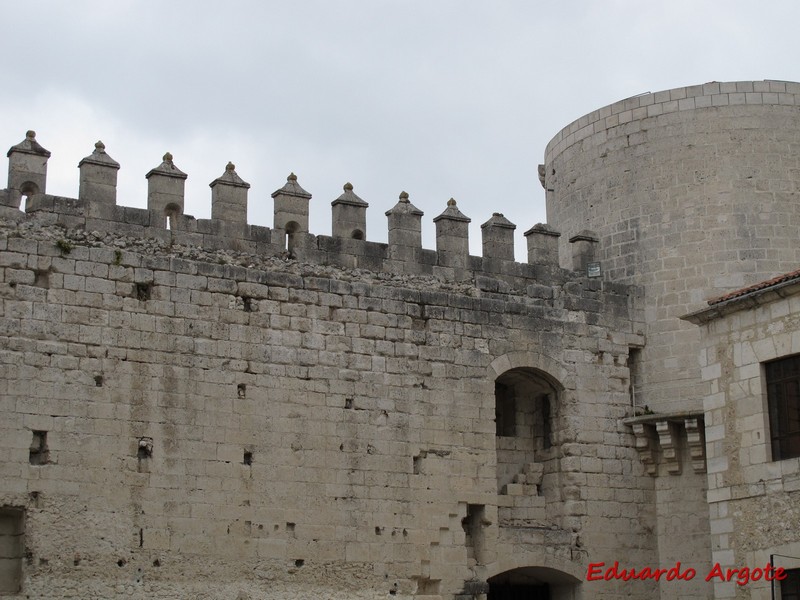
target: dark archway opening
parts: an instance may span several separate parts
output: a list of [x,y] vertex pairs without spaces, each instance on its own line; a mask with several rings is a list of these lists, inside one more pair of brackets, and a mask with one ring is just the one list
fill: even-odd
[[538,370],[526,368],[516,368],[503,373],[495,382],[495,412],[498,492],[503,495],[508,484],[523,483],[537,487],[531,490],[535,496],[539,493],[543,475],[557,471],[552,463],[557,456],[554,422],[557,417],[557,384],[547,375]]
[[488,580],[489,587],[488,600],[570,600],[575,597],[576,587],[580,583],[578,579],[566,573],[555,569],[543,567],[522,567],[498,574]]
[[550,590],[547,584],[490,584],[490,588],[488,596],[488,600],[551,600]]

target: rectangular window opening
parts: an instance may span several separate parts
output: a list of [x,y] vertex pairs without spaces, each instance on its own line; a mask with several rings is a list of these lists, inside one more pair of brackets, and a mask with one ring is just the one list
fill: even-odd
[[763,364],[766,384],[772,460],[777,461],[800,456],[800,355],[796,355]]
[[780,581],[780,600],[800,600],[800,569],[790,569],[785,571],[787,576],[785,580]]
[[495,383],[495,397],[496,403],[495,407],[496,435],[499,437],[514,437],[516,434],[516,404],[513,390],[507,386],[500,383]]
[[465,544],[467,552],[467,558],[474,560],[476,564],[483,564],[484,535],[485,509],[484,505],[467,504],[466,516],[462,520],[462,525],[465,535]]
[[29,460],[30,464],[39,466],[48,464],[49,460],[49,451],[47,445],[47,431],[32,431],[32,439],[29,454]]
[[551,411],[550,396],[547,394],[541,396],[540,401],[540,409],[542,424],[542,446],[545,450],[552,447],[552,436]]
[[24,510],[10,507],[0,507],[0,593],[17,593],[21,591],[22,583],[22,567],[24,551]]
[[640,403],[638,394],[641,389],[641,359],[642,349],[637,347],[630,347],[627,359],[627,366],[629,370],[629,393],[631,406],[636,410]]

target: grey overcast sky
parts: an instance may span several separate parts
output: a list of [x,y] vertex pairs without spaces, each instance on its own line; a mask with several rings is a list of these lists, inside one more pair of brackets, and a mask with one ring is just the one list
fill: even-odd
[[423,212],[423,246],[435,247],[433,221],[452,196],[471,221],[471,253],[480,255],[480,226],[497,210],[516,224],[517,260],[524,260],[524,230],[546,219],[543,193],[536,173],[547,143],[561,128],[590,111],[637,94],[708,82],[771,79],[800,81],[799,1],[655,0],[317,0],[228,2],[123,0],[1,1],[0,70],[4,92],[0,97],[0,142],[7,148],[23,140],[26,129],[35,129],[40,143],[50,151],[48,193],[77,197],[79,162],[100,138],[119,163],[118,205],[146,206],[146,172],[159,164],[165,151],[173,152],[176,165],[188,174],[185,212],[204,219],[210,215],[210,184],[232,160],[240,176],[250,183],[249,222],[272,226],[272,193],[292,170],[311,194],[311,233],[330,234],[330,204],[349,180],[357,194],[369,203],[367,239],[386,242],[386,212],[404,189]]

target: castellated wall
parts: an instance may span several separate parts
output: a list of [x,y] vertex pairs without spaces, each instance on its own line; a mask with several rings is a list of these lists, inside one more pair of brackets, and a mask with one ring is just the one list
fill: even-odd
[[[547,147],[543,176],[547,195],[549,225],[565,233],[587,228],[594,231],[600,241],[598,253],[607,281],[638,283],[644,287],[648,345],[642,351],[637,403],[658,412],[699,411],[708,388],[702,383],[697,362],[700,330],[677,318],[699,308],[709,298],[796,269],[800,259],[797,237],[800,217],[800,84],[775,81],[710,83],[632,97],[590,113],[560,131]],[[562,264],[567,240],[562,238]]]
[[[628,351],[645,343],[638,288],[559,268],[554,232],[544,225],[529,231],[529,264],[508,260],[510,224],[497,214],[484,226],[484,257],[467,256],[466,218],[452,201],[437,219],[437,251],[419,248],[419,211],[404,196],[389,213],[389,245],[359,240],[365,203],[348,188],[332,210],[341,212],[340,237],[313,236],[307,229],[309,195],[292,176],[275,195],[275,228],[245,224],[247,186],[231,166],[212,184],[213,220],[196,220],[183,214],[182,174],[169,155],[150,174],[149,209],[120,208],[115,202],[115,164],[101,145],[82,163],[79,199],[49,196],[45,190],[46,152],[32,133],[10,152],[9,189],[0,192],[0,447],[0,517],[23,541],[8,551],[22,590],[10,598],[306,599],[311,598],[485,598],[494,582],[545,582],[553,599],[657,598],[655,582],[584,582],[589,562],[655,567],[659,564],[654,481],[641,463],[630,426]],[[703,589],[677,583],[663,597],[704,598]],[[575,246],[578,264],[591,256],[585,239]]]

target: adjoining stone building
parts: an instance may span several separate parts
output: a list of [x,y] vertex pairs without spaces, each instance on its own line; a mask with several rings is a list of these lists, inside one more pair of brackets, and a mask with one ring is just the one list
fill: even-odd
[[[32,133],[9,151],[9,188],[0,192],[0,412],[0,447],[7,458],[0,466],[0,592],[21,598],[440,598],[645,599],[731,597],[731,587],[704,581],[714,560],[728,564],[761,556],[723,553],[748,529],[723,515],[722,489],[738,486],[721,474],[722,457],[738,456],[724,437],[712,372],[695,361],[712,338],[679,318],[707,299],[796,268],[799,250],[793,241],[800,174],[800,85],[780,82],[741,82],[690,87],[632,98],[586,116],[564,129],[550,144],[539,174],[547,192],[549,223],[527,229],[528,263],[513,261],[514,225],[497,212],[482,225],[483,257],[468,254],[468,223],[453,199],[436,218],[436,250],[422,249],[420,211],[404,192],[387,214],[388,244],[366,241],[366,203],[349,183],[332,203],[333,236],[315,236],[308,229],[311,196],[293,174],[272,196],[276,212],[272,229],[245,223],[249,186],[230,163],[211,185],[212,219],[184,215],[184,174],[169,153],[148,175],[148,209],[116,206],[116,164],[101,142],[81,163],[78,199],[46,194],[47,152]],[[669,568],[678,564],[698,574],[690,580],[590,578],[594,568]],[[795,458],[758,467],[790,477]],[[795,552],[787,532],[779,548]],[[759,584],[737,591],[758,597]]]
[[[710,300],[708,307],[685,317],[688,321],[700,325],[703,343],[700,362],[703,380],[710,384],[710,392],[704,399],[709,478],[708,498],[711,522],[713,561],[727,567],[745,566],[760,568],[771,565],[789,570],[789,579],[775,584],[762,579],[748,584],[752,598],[795,598],[800,591],[800,524],[800,387],[800,270]],[[715,598],[736,597],[737,582],[715,581]]]

